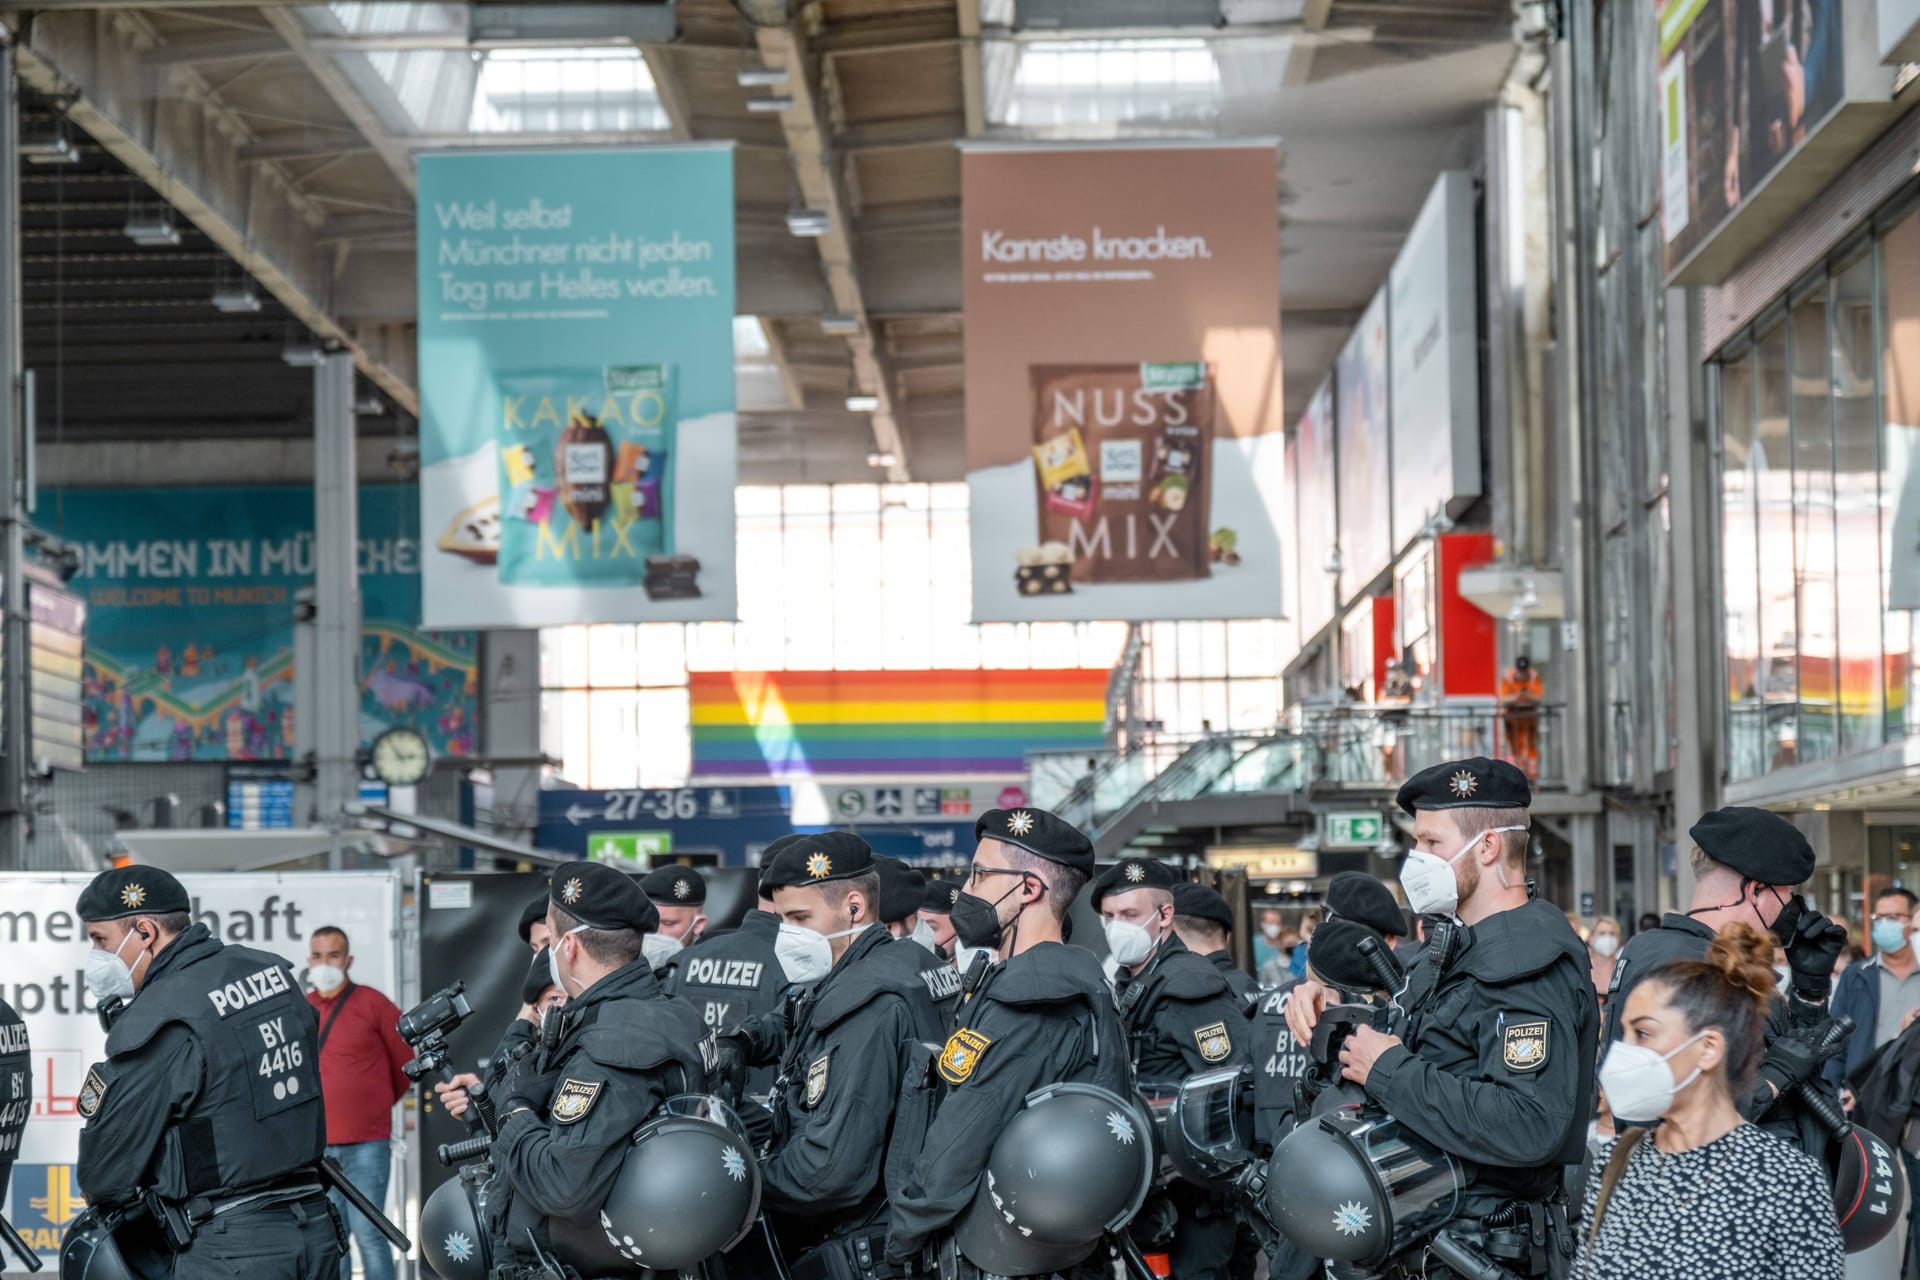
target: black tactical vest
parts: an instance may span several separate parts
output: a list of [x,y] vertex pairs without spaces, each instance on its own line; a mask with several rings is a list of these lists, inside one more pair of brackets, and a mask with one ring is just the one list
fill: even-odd
[[137,1051],[169,1023],[183,1026],[196,1040],[203,1062],[201,1088],[187,1115],[168,1130],[156,1175],[159,1194],[176,1203],[200,1196],[215,1200],[275,1181],[316,1163],[325,1153],[325,1126],[318,1067],[318,1030],[314,1012],[281,957],[246,947],[222,945],[199,923],[181,934],[168,950],[183,949],[143,987],[114,1022],[105,1044],[110,1060]]
[[1312,1064],[1307,1049],[1295,1040],[1285,1018],[1287,1001],[1298,980],[1294,980],[1264,994],[1253,1016],[1253,1074],[1255,1137],[1261,1151],[1267,1152],[1294,1127],[1297,1085]]
[[4,1190],[7,1170],[18,1157],[22,1132],[30,1115],[32,1102],[28,1036],[25,1024],[10,1005],[0,999],[0,1190]]
[[[698,942],[675,957],[668,992],[690,1003],[702,1016],[705,1026],[717,1034],[729,1034],[751,1017],[780,1009],[789,983],[774,951],[779,921],[765,912],[751,911],[737,930]],[[754,1069],[749,1075],[748,1092],[767,1093],[772,1087],[776,1068],[769,1066]]]

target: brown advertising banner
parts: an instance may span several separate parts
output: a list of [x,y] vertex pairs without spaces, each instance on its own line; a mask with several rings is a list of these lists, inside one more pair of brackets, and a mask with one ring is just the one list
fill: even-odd
[[1273,617],[1282,614],[1282,538],[1286,496],[1278,320],[1277,147],[1270,142],[1077,148],[976,145],[962,153],[967,458],[976,621]]

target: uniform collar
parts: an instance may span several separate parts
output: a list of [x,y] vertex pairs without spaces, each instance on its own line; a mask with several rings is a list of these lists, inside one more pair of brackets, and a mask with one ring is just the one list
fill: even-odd
[[1659,928],[1665,930],[1671,930],[1710,940],[1716,936],[1713,930],[1694,917],[1678,912],[1667,912],[1662,918]]

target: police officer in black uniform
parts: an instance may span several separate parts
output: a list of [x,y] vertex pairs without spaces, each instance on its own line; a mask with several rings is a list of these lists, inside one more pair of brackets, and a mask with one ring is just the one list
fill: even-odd
[[948,962],[953,961],[955,941],[951,918],[952,905],[963,887],[960,883],[935,876],[928,879],[920,910],[921,918],[928,923],[936,954]]
[[968,974],[955,1028],[932,1058],[932,1072],[911,1069],[903,1089],[887,1166],[891,1219],[886,1256],[896,1266],[925,1262],[973,1200],[996,1140],[1033,1090],[1046,1083],[1089,1082],[1126,1097],[1132,1088],[1125,1041],[1103,974],[1091,951],[1063,944],[1060,931],[1069,907],[1094,870],[1094,850],[1085,836],[1057,816],[1036,808],[988,811],[978,819],[971,875],[951,911],[959,943],[992,951],[977,958]]
[[919,914],[926,895],[927,876],[898,859],[875,855],[873,859],[874,870],[879,880],[879,907],[881,921],[894,938],[914,942],[916,954],[912,953],[929,996],[937,1004],[943,1025],[950,1020],[957,1006],[961,988],[961,977],[951,964],[938,955],[933,946],[931,925],[923,922]]
[[[762,873],[756,910],[749,911],[736,929],[709,934],[678,958],[670,990],[700,1012],[706,1025],[719,1035],[733,1032],[750,1019],[784,1007],[788,990],[800,979],[788,971],[780,956],[781,922],[770,897],[771,887],[765,880],[765,870],[781,851],[802,837],[790,835],[770,843],[761,854]],[[776,1067],[770,1065],[752,1068],[745,1087],[753,1094],[765,1095],[772,1089]]]
[[[1346,1036],[1340,1051],[1343,1075],[1414,1132],[1465,1162],[1469,1180],[1454,1228],[1470,1237],[1480,1231],[1490,1256],[1518,1276],[1547,1275],[1551,1249],[1571,1259],[1561,1181],[1565,1167],[1584,1159],[1586,1122],[1592,1110],[1599,1017],[1585,949],[1558,908],[1534,898],[1524,875],[1531,787],[1522,773],[1507,762],[1478,757],[1441,764],[1415,775],[1398,791],[1397,804],[1414,818],[1414,847],[1402,869],[1402,885],[1415,911],[1453,916],[1433,933],[1408,982],[1398,1036],[1361,1026]],[[1329,995],[1323,983],[1302,982],[1289,1000],[1288,1022],[1306,1044]]]
[[[1111,867],[1092,884],[1091,903],[1103,918],[1109,951],[1120,968],[1115,977],[1117,1006],[1127,1035],[1135,1074],[1141,1084],[1171,1091],[1191,1073],[1248,1062],[1250,1041],[1242,1003],[1215,964],[1189,950],[1174,931],[1176,872],[1158,860],[1127,858]],[[1227,1280],[1237,1227],[1229,1202],[1214,1194],[1178,1181],[1165,1191],[1166,1212],[1143,1214],[1133,1233],[1144,1249],[1173,1225],[1170,1253],[1173,1273],[1185,1280]]]
[[1235,963],[1228,949],[1234,926],[1233,914],[1226,900],[1214,888],[1183,880],[1173,887],[1174,930],[1188,949],[1213,963],[1250,1017],[1259,997],[1259,984],[1248,972]]
[[174,1280],[335,1280],[346,1238],[316,1171],[326,1147],[315,1016],[283,958],[249,948],[224,945],[190,917],[190,899],[179,881],[161,869],[135,865],[104,872],[87,885],[75,908],[94,947],[88,955],[87,983],[111,1021],[104,1061],[89,1069],[76,1106],[83,1120],[76,1175],[93,1213],[145,1206],[153,1235],[168,1243]]
[[779,1062],[773,1141],[761,1164],[763,1198],[796,1280],[835,1280],[882,1275],[887,1224],[884,1166],[899,1088],[912,1045],[942,1037],[945,1021],[923,981],[924,965],[933,959],[921,945],[892,936],[879,919],[878,902],[885,891],[869,846],[855,834],[831,832],[803,838],[782,850],[766,869],[765,879],[785,922],[820,938],[817,948],[831,954],[831,970],[799,1005],[791,1030],[780,1011],[752,1019],[721,1045],[723,1064],[736,1051],[744,1062]]
[[[19,1154],[21,1137],[32,1108],[31,1075],[28,1032],[23,1020],[9,1003],[0,998],[0,1216],[4,1215],[11,1170]],[[0,1260],[0,1269],[7,1264]]]
[[670,1096],[704,1091],[713,1048],[707,1032],[692,1007],[663,993],[643,955],[642,937],[657,926],[658,915],[635,880],[604,863],[582,862],[557,869],[550,880],[551,973],[568,997],[552,1043],[514,1073],[491,1154],[496,1173],[490,1184],[487,1213],[495,1260],[510,1273],[525,1273],[551,1244],[551,1219],[587,1219],[589,1232],[599,1235],[596,1214],[619,1173],[633,1132]]
[[691,866],[669,864],[654,869],[641,879],[641,887],[660,914],[660,928],[648,937],[648,953],[658,976],[670,991],[685,949],[694,945],[703,934],[707,921],[704,910],[707,894],[706,880]]
[[519,939],[535,952],[544,951],[550,940],[550,930],[546,924],[547,898],[544,894],[527,903],[520,916],[517,928]]
[[[1607,995],[1603,1049],[1617,1040],[1627,995],[1644,976],[1668,962],[1703,959],[1715,934],[1737,919],[1772,932],[1786,949],[1792,972],[1790,995],[1775,1002],[1769,1021],[1767,1046],[1751,1092],[1739,1104],[1744,1116],[1820,1158],[1829,1136],[1796,1097],[1795,1085],[1803,1083],[1834,1100],[1832,1087],[1821,1079],[1821,1063],[1844,1046],[1844,1041],[1823,1051],[1815,1047],[1830,1021],[1826,1006],[1834,963],[1848,942],[1846,931],[1816,911],[1807,910],[1794,888],[1812,876],[1817,855],[1805,837],[1787,818],[1759,808],[1727,807],[1705,815],[1691,830],[1695,887],[1690,910],[1666,914],[1657,928],[1636,933],[1620,954]],[[1635,1120],[1654,1121],[1659,1117],[1615,1117],[1620,1128]]]

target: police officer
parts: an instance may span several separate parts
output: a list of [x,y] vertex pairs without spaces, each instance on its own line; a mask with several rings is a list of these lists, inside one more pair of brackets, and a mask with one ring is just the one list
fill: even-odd
[[1234,925],[1233,914],[1225,899],[1214,888],[1183,880],[1173,887],[1174,931],[1189,950],[1209,961],[1218,969],[1234,995],[1250,1016],[1259,996],[1259,987],[1254,978],[1235,963],[1228,949]]
[[704,907],[707,896],[707,883],[699,872],[688,866],[671,864],[653,869],[639,883],[660,915],[659,931],[648,936],[648,956],[655,966],[656,973],[671,990],[682,952],[700,939],[707,923]]
[[593,1219],[620,1171],[631,1136],[667,1097],[704,1090],[712,1047],[706,1029],[690,1005],[664,995],[643,955],[642,938],[657,927],[658,915],[637,882],[614,867],[582,861],[553,872],[549,911],[551,976],[567,995],[553,1042],[515,1073],[500,1112],[487,1211],[494,1258],[512,1270],[526,1270],[551,1243],[550,1224],[553,1219]]
[[[1174,931],[1176,872],[1158,860],[1130,858],[1118,862],[1094,882],[1090,900],[1103,919],[1108,949],[1120,968],[1115,977],[1117,1006],[1128,1037],[1135,1076],[1144,1086],[1151,1082],[1171,1089],[1192,1073],[1249,1061],[1249,1041],[1243,1006],[1216,965],[1189,950]],[[1173,1273],[1185,1280],[1224,1280],[1228,1275],[1237,1227],[1229,1204],[1218,1195],[1178,1181],[1167,1189],[1166,1200],[1176,1221],[1170,1251]],[[1156,1222],[1145,1216],[1134,1234],[1144,1247],[1167,1228],[1164,1212]]]
[[[770,898],[771,886],[765,882],[765,871],[779,852],[802,837],[790,835],[773,842],[761,854],[762,873],[756,910],[749,911],[736,929],[707,935],[678,958],[670,990],[693,1005],[709,1028],[720,1034],[733,1032],[749,1019],[783,1008],[789,987],[822,976],[824,972],[805,979],[789,971],[779,952],[783,938],[780,919]],[[750,1070],[745,1088],[762,1096],[772,1089],[775,1067],[768,1065]]]
[[879,919],[884,886],[866,841],[850,833],[833,832],[805,837],[784,849],[766,868],[765,879],[785,922],[817,939],[816,952],[831,956],[831,969],[801,1004],[790,1033],[780,1012],[751,1019],[721,1047],[723,1062],[734,1049],[748,1062],[779,1061],[773,1143],[761,1165],[762,1195],[797,1280],[876,1276],[881,1271],[887,1227],[884,1165],[899,1088],[911,1045],[944,1035],[944,1019],[922,979],[926,962],[937,963],[923,946],[892,936]]
[[1054,814],[1035,808],[989,811],[978,818],[971,874],[952,908],[952,922],[961,945],[985,949],[968,971],[956,1027],[933,1058],[933,1072],[908,1071],[886,1170],[892,1211],[886,1258],[897,1266],[916,1262],[941,1243],[976,1194],[995,1141],[1035,1088],[1053,1082],[1089,1082],[1126,1097],[1132,1088],[1125,1042],[1100,966],[1091,952],[1063,944],[1060,933],[1070,905],[1094,871],[1094,850],[1085,836]]
[[954,967],[935,952],[931,924],[921,918],[919,913],[926,896],[926,875],[898,859],[875,855],[872,861],[879,882],[879,909],[882,922],[893,937],[915,943],[917,966],[929,996],[938,1005],[943,1024],[950,1019],[959,999],[962,979]]
[[105,1060],[88,1071],[76,1107],[83,1120],[76,1175],[92,1210],[113,1212],[142,1202],[171,1250],[174,1280],[231,1280],[236,1273],[265,1280],[334,1280],[346,1239],[316,1170],[326,1147],[315,1016],[283,958],[248,948],[224,945],[191,918],[189,897],[179,881],[161,869],[134,865],[101,873],[81,892],[76,909],[92,943],[86,970],[88,988],[111,1017]]
[[519,918],[517,930],[520,940],[532,950],[538,952],[546,948],[550,940],[550,931],[546,923],[547,897],[543,894],[526,903]]
[[[1832,1087],[1820,1077],[1825,1054],[1814,1047],[1829,1023],[1827,1007],[1834,963],[1848,941],[1846,931],[1816,911],[1807,910],[1794,888],[1811,877],[1817,855],[1803,834],[1783,816],[1758,808],[1728,807],[1706,814],[1691,830],[1695,886],[1690,910],[1665,914],[1658,928],[1637,933],[1619,955],[1606,999],[1604,1048],[1620,1038],[1622,1013],[1629,993],[1642,977],[1668,962],[1703,959],[1715,934],[1737,919],[1771,932],[1787,951],[1792,977],[1789,996],[1775,1002],[1768,1026],[1767,1046],[1750,1093],[1739,1103],[1744,1116],[1821,1158],[1829,1136],[1795,1096],[1798,1083],[1834,1098]],[[1619,1127],[1633,1120],[1655,1121],[1659,1117],[1616,1117]]]
[[[540,1035],[549,1018],[565,1003],[564,991],[554,982],[547,948],[543,948],[532,957],[521,990],[523,1005],[495,1055],[486,1063],[486,1081],[489,1094],[498,1101],[510,1086],[511,1076],[538,1048]],[[452,1082],[436,1082],[433,1089],[452,1118],[463,1120],[470,1105],[469,1087],[478,1077],[470,1073],[456,1076]]]
[[920,917],[928,923],[935,951],[943,960],[953,961],[955,948],[954,933],[950,917],[953,904],[961,889],[960,883],[935,876],[928,879],[920,910]]
[[[1453,916],[1433,932],[1400,1000],[1407,1013],[1398,1036],[1361,1026],[1346,1036],[1340,1052],[1343,1076],[1415,1133],[1466,1162],[1468,1184],[1462,1196],[1460,1232],[1480,1232],[1490,1257],[1519,1276],[1547,1275],[1550,1249],[1569,1259],[1571,1244],[1559,1189],[1564,1168],[1581,1160],[1593,1098],[1599,1010],[1583,945],[1556,906],[1533,898],[1524,874],[1531,786],[1512,764],[1478,757],[1437,765],[1410,778],[1395,799],[1414,820],[1414,844],[1400,878],[1413,910]],[[1306,1044],[1329,995],[1323,983],[1302,982],[1289,1001],[1288,1022]]]
[[28,1032],[23,1020],[9,1003],[0,998],[0,1207],[8,1203],[6,1196],[12,1167],[19,1154],[21,1138],[32,1104]]

